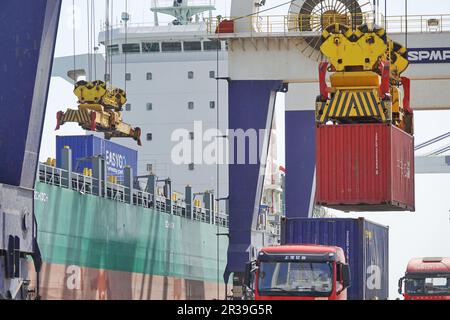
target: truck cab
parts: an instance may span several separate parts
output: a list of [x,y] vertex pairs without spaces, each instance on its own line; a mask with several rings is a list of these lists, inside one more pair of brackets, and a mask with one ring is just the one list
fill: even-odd
[[405,276],[399,279],[399,294],[403,295],[405,300],[450,300],[450,258],[413,258],[408,264]]
[[333,246],[307,245],[284,245],[262,248],[260,251],[256,261],[248,264],[246,273],[247,285],[252,293],[255,300],[347,300],[347,289],[350,285],[350,272],[349,267],[346,263],[344,253],[341,248]]

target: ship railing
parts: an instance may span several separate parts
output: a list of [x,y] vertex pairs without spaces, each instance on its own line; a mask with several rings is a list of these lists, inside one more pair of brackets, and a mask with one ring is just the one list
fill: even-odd
[[373,24],[374,16],[372,12],[371,13],[349,14],[345,15],[325,14],[326,15],[310,14],[282,15],[257,15],[241,17],[218,17],[210,19],[206,19],[207,23],[207,32],[210,34],[215,34],[220,24],[224,20],[232,20],[237,25],[239,25],[239,33],[247,33],[251,35],[266,34],[281,35],[305,33],[309,36],[313,34],[321,35],[321,23],[326,26],[337,23],[351,25],[352,16],[361,23]]
[[194,220],[207,223],[208,222],[206,210],[202,209],[204,208],[194,207],[193,212],[193,220]]
[[[151,7],[154,8],[170,8],[174,7],[174,1],[172,0],[152,0],[151,3]],[[201,6],[214,7],[216,2],[215,0],[189,0],[188,2],[188,6],[190,7],[197,6]]]
[[92,195],[93,193],[93,189],[92,187],[95,179],[94,178],[89,176],[85,176],[81,174],[76,173],[72,173],[71,181],[72,181],[71,189],[83,194],[88,194]]
[[68,171],[58,168],[44,164],[39,163],[39,168],[38,177],[40,182],[60,187],[67,187],[68,185],[69,178],[68,177]]
[[[181,201],[176,201],[176,202],[172,204],[172,213],[173,215],[182,217],[186,218],[186,212],[185,203]],[[184,203],[184,207],[183,205]]]
[[[181,28],[185,27],[186,29],[189,28],[189,31],[192,31],[192,26],[195,25],[198,27],[197,31],[204,32],[207,26],[207,17],[197,22],[193,22],[188,25],[180,25],[174,26],[172,23],[174,19],[160,20],[158,25],[156,25],[152,22],[138,22],[128,23],[127,26],[128,29],[134,28],[138,29],[139,28],[145,29],[150,28],[156,28],[162,26],[176,27],[178,31]],[[103,23],[100,29],[100,32],[106,32],[109,28],[114,30],[119,29],[124,29],[126,24],[120,23],[114,23],[107,28]]]
[[[302,36],[302,32],[305,36],[321,35],[322,25],[327,26],[336,23],[351,25],[352,17],[360,24],[367,23],[369,27],[374,25],[375,17],[374,13],[349,14],[345,15],[339,15],[331,14],[327,15],[307,14],[285,15],[272,15],[262,16],[256,15],[248,17],[218,17],[210,19],[206,19],[208,34],[215,34],[221,21],[226,20],[233,20],[235,24],[239,26],[239,33],[251,36],[263,36],[297,35]],[[390,33],[404,33],[405,31],[418,33],[450,31],[450,14],[433,14],[429,15],[407,15],[389,16],[377,15],[377,24],[385,28]]]
[[[121,184],[112,183],[108,181],[105,183],[91,176],[87,176],[78,173],[72,172],[69,180],[69,171],[41,163],[39,163],[38,178],[39,182],[76,191],[84,195],[94,195],[103,196],[110,200],[125,203],[129,203],[146,208],[153,208],[158,211],[173,215],[206,223],[212,223],[212,221],[222,227],[228,227],[228,215],[221,213],[215,213],[204,208],[194,206],[192,209],[193,216],[188,215],[186,207],[186,202],[182,200],[168,202],[166,197],[159,195],[155,196],[147,192],[134,189],[130,189]],[[168,208],[168,203],[172,204]]]
[[433,33],[437,32],[450,31],[450,14],[436,14],[432,15],[423,15],[393,16],[381,17],[380,25],[384,27],[390,33],[403,33],[407,32],[420,33]]
[[228,215],[227,215],[223,213],[217,213],[215,217],[215,223],[222,227],[227,228],[229,227],[229,224]]
[[158,195],[157,195],[153,198],[155,198],[155,209],[161,212],[170,213],[170,212],[167,207],[167,205],[166,198],[162,196]]
[[106,193],[105,197],[108,199],[116,201],[125,203],[127,199],[126,198],[127,191],[129,191],[129,188],[125,187],[125,186],[109,182],[106,182]]
[[146,208],[152,208],[154,204],[154,199],[153,195],[147,192],[141,191],[135,191],[137,192],[133,193],[133,204],[139,206]]

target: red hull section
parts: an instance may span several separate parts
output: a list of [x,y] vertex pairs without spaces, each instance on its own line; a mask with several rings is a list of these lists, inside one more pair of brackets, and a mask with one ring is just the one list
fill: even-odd
[[316,188],[316,203],[325,206],[345,211],[415,211],[414,180],[414,138],[396,127],[385,124],[352,124],[350,125],[322,125],[317,128],[317,165]]
[[[76,265],[44,264],[40,276],[40,295],[42,300],[208,300],[217,299],[217,282],[200,281],[146,274],[125,272],[81,267]],[[36,288],[37,281],[33,266],[30,262],[29,266],[31,281],[31,288]],[[220,300],[224,298],[225,287],[222,283],[219,288]]]

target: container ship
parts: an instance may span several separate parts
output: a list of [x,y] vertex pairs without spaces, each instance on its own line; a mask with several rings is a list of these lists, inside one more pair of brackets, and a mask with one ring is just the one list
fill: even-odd
[[[35,189],[35,208],[39,245],[43,262],[42,269],[38,275],[30,263],[31,288],[40,288],[34,292],[42,299],[80,299],[87,300],[134,299],[212,299],[224,297],[223,280],[218,286],[218,276],[222,276],[226,261],[228,224],[226,215],[217,213],[213,208],[214,199],[212,193],[204,193],[200,199],[192,191],[192,187],[187,186],[185,198],[179,199],[171,193],[170,179],[162,180],[151,174],[144,177],[133,177],[133,160],[126,160],[133,151],[92,136],[73,137],[58,137],[57,145],[67,144],[57,155],[59,167],[53,159],[40,164]],[[83,156],[82,151],[91,155],[89,169],[85,158],[82,166],[72,163],[72,158]],[[111,149],[125,160],[118,164],[106,160]],[[108,176],[113,167],[120,168],[122,175]],[[97,142],[106,142],[105,146],[91,147]]]

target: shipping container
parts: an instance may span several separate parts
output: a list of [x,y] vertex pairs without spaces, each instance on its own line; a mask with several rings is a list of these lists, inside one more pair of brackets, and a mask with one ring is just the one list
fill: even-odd
[[316,183],[316,204],[345,211],[415,211],[414,160],[414,137],[396,127],[388,124],[349,124],[347,125],[321,125],[317,127],[317,160]]
[[133,174],[137,175],[137,161],[138,155],[136,150],[126,147],[108,140],[103,139],[93,135],[82,135],[78,136],[56,136],[56,163],[57,167],[61,167],[61,150],[67,145],[72,151],[72,171],[79,173],[83,173],[83,169],[86,168],[92,169],[92,164],[89,158],[101,156],[105,159],[107,174],[107,176],[113,176],[118,177],[119,180],[123,180],[124,170],[125,166],[129,166],[133,169]]
[[369,221],[362,218],[357,219],[323,218],[293,218],[291,219],[283,219],[282,224],[282,236],[281,241],[282,245],[289,244],[308,244],[329,245],[341,247],[344,251],[346,260],[350,267],[351,279],[351,285],[348,289],[348,299],[353,300],[372,300],[376,299],[383,300],[387,299],[389,290],[388,246],[389,238],[389,228]]

